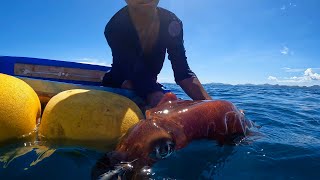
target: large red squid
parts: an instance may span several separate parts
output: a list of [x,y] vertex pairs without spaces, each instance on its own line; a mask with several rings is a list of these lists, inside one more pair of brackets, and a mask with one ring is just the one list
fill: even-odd
[[146,119],[141,121],[128,131],[126,135],[121,139],[114,152],[110,153],[101,159],[96,165],[93,170],[93,177],[98,177],[101,173],[106,172],[99,178],[108,179],[116,174],[117,177],[129,170],[150,166],[156,161],[170,156],[173,152],[186,146],[191,141],[199,139],[210,139],[217,140],[219,144],[233,143],[235,139],[240,139],[246,136],[248,129],[252,126],[251,121],[245,119],[243,112],[237,109],[237,107],[230,102],[222,100],[204,100],[198,101],[184,100],[180,100],[172,93],[167,93],[161,101],[156,107],[146,111]]

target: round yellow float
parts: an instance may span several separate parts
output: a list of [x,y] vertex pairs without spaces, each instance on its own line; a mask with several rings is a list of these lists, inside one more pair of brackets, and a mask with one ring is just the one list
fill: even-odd
[[16,139],[28,134],[34,131],[36,126],[37,120],[40,116],[41,112],[41,107],[39,98],[35,92],[28,84],[21,80],[12,76],[6,75],[0,73],[0,142],[4,142],[10,140]]
[[99,141],[108,142],[113,141],[123,135],[131,127],[144,117],[139,107],[134,102],[127,98],[110,92],[94,90],[74,89],[70,90],[64,91],[51,98],[44,110],[39,129],[40,136],[47,138],[45,139],[62,140],[91,141]]

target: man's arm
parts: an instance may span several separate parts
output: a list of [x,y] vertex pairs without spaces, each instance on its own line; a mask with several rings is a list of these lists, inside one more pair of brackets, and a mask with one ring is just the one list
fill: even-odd
[[171,60],[172,68],[174,72],[175,81],[185,92],[188,96],[194,100],[206,100],[204,99],[210,100],[212,99],[204,89],[200,82],[196,76],[191,70],[187,62],[186,51],[184,46],[183,33],[183,25],[181,21],[176,16],[169,24],[168,43],[169,41],[167,50],[168,54],[168,59]]
[[191,77],[180,81],[177,83],[185,92],[188,96],[194,100],[212,100],[212,99],[209,95],[204,89],[202,85],[198,79],[197,77]]

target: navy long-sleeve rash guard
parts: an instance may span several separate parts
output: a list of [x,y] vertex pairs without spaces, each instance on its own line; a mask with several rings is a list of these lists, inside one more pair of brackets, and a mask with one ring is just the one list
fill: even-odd
[[158,38],[150,52],[144,53],[140,44],[138,35],[133,23],[130,18],[127,5],[116,13],[107,24],[105,30],[105,36],[112,52],[113,60],[112,68],[110,72],[106,74],[103,81],[103,86],[120,87],[125,80],[131,80],[133,83],[133,87],[137,94],[143,97],[150,93],[161,90],[161,86],[157,82],[157,76],[161,70],[164,62],[166,51],[168,52],[168,58],[171,62],[174,73],[175,81],[178,82],[184,79],[189,78],[196,75],[190,70],[188,65],[183,42],[183,33],[182,22],[178,19],[176,15],[169,11],[162,8],[158,7],[158,13],[160,20],[160,28]]

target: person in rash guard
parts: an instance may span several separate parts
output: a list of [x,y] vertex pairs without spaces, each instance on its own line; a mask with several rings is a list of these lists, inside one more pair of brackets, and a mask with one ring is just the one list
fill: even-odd
[[112,52],[113,60],[111,72],[106,73],[103,79],[102,85],[111,87],[131,89],[135,91],[140,97],[144,98],[150,107],[156,106],[163,96],[162,85],[157,82],[157,77],[163,66],[166,53],[168,53],[168,58],[171,62],[174,75],[175,81],[185,92],[188,96],[194,100],[199,100],[212,99],[204,89],[194,72],[192,72],[188,65],[183,38],[183,26],[181,20],[173,13],[165,9],[158,7],[159,0],[126,0],[127,5],[117,12],[106,25],[104,34]]

